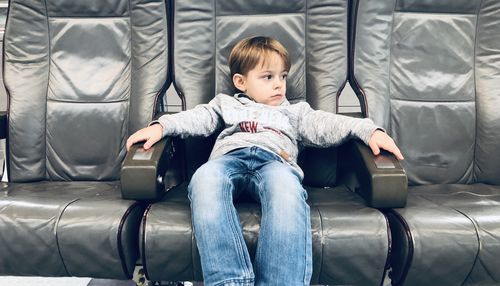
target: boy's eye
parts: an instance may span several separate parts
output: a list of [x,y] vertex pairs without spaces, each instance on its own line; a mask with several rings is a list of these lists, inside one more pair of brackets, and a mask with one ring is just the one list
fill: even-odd
[[272,75],[265,75],[264,78],[268,80],[272,79]]
[[283,80],[287,78],[287,74],[283,74],[281,77]]

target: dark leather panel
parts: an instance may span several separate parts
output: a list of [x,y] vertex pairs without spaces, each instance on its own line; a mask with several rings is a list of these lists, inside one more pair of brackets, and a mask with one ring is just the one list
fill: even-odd
[[474,172],[478,181],[491,184],[500,185],[500,150],[498,142],[500,141],[500,114],[497,109],[500,105],[500,72],[497,58],[500,56],[500,38],[495,36],[498,32],[497,28],[500,24],[500,2],[493,0],[483,0],[481,12],[478,17],[477,37],[475,74],[476,72],[477,120],[475,158]]
[[[374,209],[366,207],[361,198],[344,187],[327,189],[319,188],[307,188],[309,195],[308,203],[311,207],[311,215],[313,242],[313,257],[314,265],[312,283],[335,285],[377,285],[381,283],[388,254],[389,238],[387,222],[383,214]],[[191,225],[190,208],[185,184],[169,192],[161,202],[151,205],[145,219],[141,234],[142,244],[142,255],[147,274],[150,279],[167,281],[187,279],[200,281],[202,277],[198,254]],[[254,257],[260,226],[260,205],[246,200],[237,205],[245,239],[251,256]]]
[[[494,95],[498,89],[498,67],[492,64],[498,53],[498,41],[493,31],[499,21],[498,14],[500,7],[495,1],[403,1],[369,1],[359,0],[358,4],[355,33],[353,69],[355,78],[366,96],[369,117],[389,131],[406,155],[403,163],[411,184],[471,183],[478,182],[498,184],[499,180],[497,175],[500,168],[499,152],[495,144],[500,137],[496,108],[498,101]],[[409,133],[407,126],[413,127]]]
[[475,100],[474,79],[473,67],[474,63],[474,46],[476,22],[476,15],[453,15],[431,14],[423,16],[417,13],[395,13],[391,38],[391,63],[390,76],[391,90],[390,95],[391,99],[431,102],[459,102]]
[[[353,22],[353,34],[354,42],[352,47],[353,59],[353,63],[352,67],[356,83],[363,91],[366,96],[362,99],[367,105],[365,115],[370,118],[378,125],[389,131],[389,122],[391,117],[390,110],[390,89],[390,58],[391,45],[390,43],[394,8],[396,5],[396,0],[377,1],[363,0],[355,0],[357,10],[353,13],[357,16]],[[382,96],[374,96],[378,94]]]
[[0,273],[6,275],[67,276],[94,277],[125,279],[130,279],[138,254],[137,234],[142,212],[135,202],[120,199],[119,183],[115,182],[106,183],[90,182],[42,182],[38,183],[4,185],[4,194],[0,201],[0,224],[2,244],[1,252]]
[[[396,251],[401,253],[401,257],[394,256],[393,265],[402,266],[393,268],[395,277],[406,277],[404,285],[495,285],[500,282],[500,278],[496,270],[500,266],[497,258],[500,253],[500,233],[498,226],[500,207],[500,187],[480,184],[472,185],[435,185],[411,187],[407,207],[403,209],[394,209],[399,218],[391,217],[391,228],[398,229],[402,228],[409,232],[410,243],[399,236],[393,240]],[[409,261],[404,260],[409,257]]]
[[[500,220],[500,186],[496,186],[481,184],[475,184],[471,185],[422,186],[413,188],[412,191],[418,196],[434,202],[446,208],[452,209],[462,214],[473,224],[479,244],[475,250],[476,254],[475,262],[471,271],[464,285],[495,285],[500,283],[500,275],[496,269],[500,269],[500,262],[498,258],[500,255],[500,230],[498,227]],[[460,236],[455,236],[460,238],[460,243],[463,248],[466,241]],[[453,256],[458,255],[456,251]]]
[[304,1],[300,0],[292,0],[284,2],[273,1],[265,0],[243,1],[233,0],[228,1],[215,1],[216,10],[217,16],[242,15],[248,15],[261,14],[264,12],[268,14],[274,14],[299,13],[303,13],[306,8]]
[[50,101],[47,104],[47,173],[48,177],[54,180],[113,180],[118,178],[121,165],[126,153],[124,146],[126,138],[127,102],[121,102],[97,104],[89,103],[77,103]]
[[112,17],[129,16],[129,1],[117,0],[74,0],[70,1],[66,0],[47,0],[47,6],[48,14],[52,17],[88,17],[89,15],[95,17]]
[[[47,84],[49,60],[48,56],[49,44],[46,10],[42,1],[10,1],[9,13],[4,39],[4,83],[9,93],[9,150],[7,151],[9,159],[8,171],[10,179],[17,182],[45,179],[45,152],[46,148],[45,141],[45,117]],[[18,38],[19,33],[26,36]]]
[[307,2],[306,51],[306,75],[306,100],[313,108],[331,112],[337,112],[337,95],[339,95],[347,79],[347,48],[348,26],[347,22],[348,14],[348,1],[338,0],[310,0],[305,2]]
[[0,198],[0,274],[28,276],[73,276],[130,279],[138,256],[138,235],[143,209],[137,202],[122,200],[120,183],[116,181],[126,151],[124,145],[129,132],[144,126],[151,120],[158,100],[170,83],[168,63],[168,30],[166,2],[162,0],[118,0],[88,1],[49,0],[45,1],[16,0],[10,1],[4,45],[5,82],[10,96],[9,117],[8,156],[10,182],[1,186],[3,194]]
[[445,102],[405,101],[393,100],[391,106],[391,132],[405,156],[405,160],[401,162],[412,185],[439,183],[472,183],[475,136],[475,117],[476,107],[474,102]]
[[371,118],[387,127],[400,146],[406,158],[403,164],[413,187],[409,188],[408,202],[406,209],[395,209],[389,215],[393,240],[393,283],[407,285],[496,285],[500,283],[498,259],[492,259],[500,254],[499,210],[500,196],[500,154],[498,147],[500,124],[498,109],[499,69],[497,62],[500,42],[494,35],[500,22],[500,4],[495,0],[477,1],[359,1],[355,30],[354,75],[368,102]]
[[[79,18],[49,18],[50,44],[50,56],[49,89],[47,93],[47,99],[53,101],[59,101],[77,103],[102,103],[122,101],[128,100],[130,93],[130,60],[131,54],[130,43],[123,39],[131,39],[129,19],[120,17],[109,19]],[[113,68],[103,68],[105,66]]]
[[411,0],[398,0],[396,3],[396,11],[414,12],[433,13],[447,13],[476,14],[481,4],[482,0],[466,0],[444,1],[433,1]]
[[[413,193],[414,189],[410,188],[406,207],[402,209],[395,209],[398,218],[391,217],[391,230],[396,224],[394,234],[399,236],[393,240],[393,248],[398,253],[392,261],[395,283],[401,282],[398,278],[403,277],[404,285],[461,285],[473,267],[479,247],[479,243],[474,225],[468,218],[458,211],[444,207],[428,199],[419,196]],[[397,230],[403,228],[410,236],[401,237],[404,233]],[[406,254],[402,253],[402,249],[407,250]],[[410,260],[397,260],[406,258]]]
[[[136,1],[116,0],[94,1],[76,1],[59,0],[36,2],[19,0],[11,2],[5,41],[5,82],[10,94],[9,121],[9,173],[11,180],[16,182],[42,180],[113,180],[118,178],[119,170],[125,154],[124,143],[129,133],[145,126],[152,118],[158,98],[170,83],[168,74],[167,13],[165,0]],[[88,140],[89,136],[103,140]]]
[[130,94],[129,117],[129,135],[141,128],[145,127],[154,118],[156,107],[156,103],[162,101],[162,97],[166,90],[171,85],[169,56],[170,51],[169,42],[168,28],[170,24],[167,19],[168,13],[165,0],[130,0],[131,49],[132,53],[131,63]]

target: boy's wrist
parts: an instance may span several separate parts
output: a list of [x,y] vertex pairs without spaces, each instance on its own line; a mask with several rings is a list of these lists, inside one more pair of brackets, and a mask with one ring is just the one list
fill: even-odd
[[152,127],[158,130],[159,133],[161,138],[163,138],[163,133],[164,129],[162,124],[159,122],[152,122],[150,125],[150,127]]

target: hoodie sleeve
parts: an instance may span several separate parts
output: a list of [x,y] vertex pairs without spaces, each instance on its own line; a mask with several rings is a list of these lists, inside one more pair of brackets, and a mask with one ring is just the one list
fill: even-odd
[[149,125],[157,123],[161,124],[163,129],[163,137],[168,135],[185,137],[190,136],[209,136],[219,128],[222,124],[222,119],[220,115],[220,101],[218,97],[216,97],[207,104],[201,104],[192,109],[173,114],[163,115],[157,120],[150,123]]
[[298,127],[300,139],[304,145],[320,147],[328,147],[333,145],[337,145],[350,138],[357,137],[367,144],[375,130],[379,129],[385,131],[381,128],[376,126],[373,121],[367,118],[355,118],[351,117],[318,110],[314,110],[306,103],[302,103],[299,114]]

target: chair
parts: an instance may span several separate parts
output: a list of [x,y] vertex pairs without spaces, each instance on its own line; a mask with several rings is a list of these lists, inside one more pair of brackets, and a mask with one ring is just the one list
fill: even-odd
[[498,110],[500,106],[500,68],[499,61],[500,41],[497,35],[500,18],[500,4],[496,1],[372,1],[358,0],[356,4],[353,37],[351,82],[355,83],[367,116],[386,128],[400,146],[406,159],[403,163],[410,184],[406,209],[396,208],[388,212],[392,238],[392,281],[394,285],[498,285],[500,281],[500,259],[500,215],[500,153],[498,149],[500,138],[500,116]]
[[151,120],[170,81],[168,74],[168,47],[166,3],[162,0],[134,1],[115,0],[99,1],[48,0],[44,1],[16,0],[10,2],[4,45],[4,78],[9,97],[8,117],[2,117],[1,133],[7,133],[7,167],[9,182],[1,185],[0,213],[0,275],[33,276],[78,276],[102,278],[130,279],[138,256],[138,230],[144,209],[143,205],[135,201],[121,199],[120,171],[126,152],[124,145],[128,135],[146,124]]
[[[172,8],[173,66],[173,82],[186,110],[207,102],[220,92],[233,93],[228,74],[227,58],[232,47],[240,39],[255,35],[262,35],[275,37],[286,46],[290,53],[293,64],[288,80],[287,95],[291,102],[306,100],[315,108],[335,112],[337,97],[347,81],[348,1],[309,1],[297,0],[280,2],[258,1],[175,1]],[[382,283],[389,251],[390,235],[386,218],[380,211],[367,206],[363,199],[344,185],[337,185],[337,152],[335,148],[305,150],[299,160],[306,173],[304,183],[308,191],[313,233],[313,252],[314,266],[312,282],[334,285],[376,285]],[[147,278],[154,281],[200,281],[202,277],[200,264],[191,224],[190,208],[186,189],[190,177],[198,167],[206,161],[215,137],[209,138],[191,138],[184,140],[177,150],[184,151],[186,179],[183,183],[172,189],[158,202],[151,204],[146,210],[140,231],[142,264]],[[236,203],[248,248],[253,256],[258,236],[260,217],[260,205],[244,198]]]

